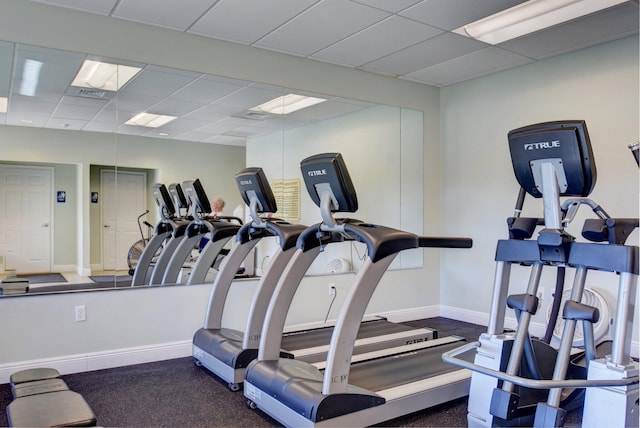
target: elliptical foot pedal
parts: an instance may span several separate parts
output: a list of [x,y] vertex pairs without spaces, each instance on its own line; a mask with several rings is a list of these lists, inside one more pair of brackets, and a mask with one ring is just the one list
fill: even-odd
[[495,416],[504,420],[510,420],[515,417],[519,406],[520,396],[512,392],[508,392],[498,388],[493,390],[490,407],[490,413]]
[[551,406],[546,403],[539,403],[536,408],[536,410],[534,422],[534,426],[555,427],[560,427],[564,426],[565,419],[567,414],[567,410],[560,408]]

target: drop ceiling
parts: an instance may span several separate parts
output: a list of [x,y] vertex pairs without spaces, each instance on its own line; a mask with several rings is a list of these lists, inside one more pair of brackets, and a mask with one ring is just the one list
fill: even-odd
[[[494,46],[455,34],[451,31],[468,23],[518,4],[523,0],[163,0],[32,0],[53,5],[227,41],[441,87],[603,43],[638,33],[639,2],[635,0],[557,26]],[[136,113],[146,111],[175,115],[180,117],[159,130],[119,125],[118,132],[153,136],[163,131],[169,138],[242,145],[247,137],[282,129],[282,120],[273,117],[251,118],[246,115],[247,109],[283,93],[280,88],[249,82],[203,75],[141,64],[145,69],[120,92],[116,99],[95,99],[70,93],[68,84],[84,59],[85,55],[0,43],[0,77],[14,75],[13,82],[0,81],[0,96],[11,92],[9,113],[0,115],[5,124],[20,124],[24,113],[30,112],[34,126],[113,132],[113,122],[123,123]],[[44,91],[35,98],[15,94],[20,67],[17,62],[30,57],[49,63],[56,73],[42,77]],[[366,107],[363,103],[333,97],[327,102],[285,117],[285,127],[296,126]]]

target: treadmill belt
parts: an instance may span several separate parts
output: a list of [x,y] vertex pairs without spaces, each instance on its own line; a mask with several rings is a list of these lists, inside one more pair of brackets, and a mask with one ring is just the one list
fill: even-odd
[[444,362],[441,357],[443,353],[461,346],[461,342],[456,342],[430,348],[423,349],[395,356],[360,362],[352,365],[349,374],[349,383],[374,392],[406,384],[412,382],[459,370],[460,368]]
[[[296,350],[310,348],[329,344],[333,331],[333,327],[324,328],[291,333],[283,336],[281,345],[283,349],[292,352]],[[382,319],[380,320],[374,320],[361,323],[357,337],[359,339],[407,331],[416,329],[400,324],[393,323]]]

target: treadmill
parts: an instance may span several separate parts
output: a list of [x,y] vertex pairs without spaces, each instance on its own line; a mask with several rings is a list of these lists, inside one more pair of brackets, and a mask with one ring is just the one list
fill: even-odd
[[[258,408],[287,426],[366,426],[378,423],[467,395],[470,373],[444,363],[441,358],[443,352],[460,346],[464,338],[452,336],[361,355],[352,354],[357,331],[369,301],[382,276],[397,254],[402,250],[421,247],[469,248],[473,242],[467,238],[451,238],[419,237],[411,233],[363,222],[345,222],[334,219],[331,212],[346,210],[355,203],[355,192],[345,164],[340,153],[328,153],[309,157],[301,162],[302,174],[311,198],[322,209],[323,223],[308,228],[299,237],[296,251],[278,283],[268,308],[261,337],[258,356],[246,369],[244,393],[251,408]],[[325,239],[337,233],[344,234],[367,245],[368,253],[342,308],[332,335],[326,364],[315,364],[280,357],[281,332],[295,292],[304,274],[321,250]]]
[[[237,234],[235,244],[215,280],[211,293],[204,326],[195,333],[193,341],[193,355],[197,365],[201,365],[228,382],[231,390],[237,391],[243,381],[246,367],[257,356],[265,314],[275,287],[296,248],[296,243],[305,226],[270,218],[262,218],[261,214],[277,211],[276,202],[263,170],[259,168],[247,168],[236,174],[236,180],[243,199],[250,208],[252,221],[244,225]],[[225,302],[237,268],[261,239],[275,235],[278,240],[278,248],[260,281],[252,301],[244,332],[221,327]],[[356,343],[356,352],[364,352],[433,339],[437,335],[432,329],[418,329],[399,324],[392,323],[381,317],[370,317],[360,326]],[[333,324],[323,323],[318,328],[288,332],[282,339],[282,351],[278,354],[286,358],[294,358],[310,362],[319,362],[326,358],[329,340],[333,330]],[[333,234],[331,242],[342,242],[346,237],[341,234]],[[283,324],[280,334],[285,329]]]
[[224,220],[216,220],[206,217],[211,211],[210,203],[199,179],[184,181],[182,187],[190,203],[190,216],[193,220],[186,225],[175,230],[164,251],[159,258],[151,277],[150,285],[166,285],[183,283],[180,274],[193,249],[208,232],[211,237],[208,247],[202,252],[210,262],[205,269],[199,269],[191,283],[203,283],[209,268],[224,246],[239,230],[240,225]]
[[163,247],[174,231],[179,228],[181,224],[186,224],[183,220],[176,218],[176,208],[167,188],[163,183],[157,183],[152,186],[152,193],[157,205],[158,205],[161,219],[155,228],[154,234],[151,239],[147,242],[138,261],[132,277],[132,286],[139,286],[148,284],[157,260],[163,251]]

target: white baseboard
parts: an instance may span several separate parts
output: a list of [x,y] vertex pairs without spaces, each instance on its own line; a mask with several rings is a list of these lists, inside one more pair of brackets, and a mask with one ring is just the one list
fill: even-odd
[[429,306],[414,308],[390,311],[376,314],[387,318],[391,322],[399,323],[400,322],[404,322],[422,319],[436,317],[440,316],[440,309],[439,305],[432,305],[434,306]]
[[[62,374],[67,374],[111,368],[191,356],[192,352],[192,342],[188,340],[158,344],[110,350],[90,353],[64,356],[4,364],[0,365],[0,384],[8,383],[11,374],[21,370],[40,367],[47,367],[56,368]],[[446,306],[435,305],[394,311],[378,314],[393,322],[403,322],[439,316],[465,322],[487,326],[489,319],[489,315],[485,313]],[[533,323],[531,327],[532,334],[542,336],[545,330],[545,325],[541,323]],[[638,359],[639,342],[633,341],[631,355]],[[514,318],[506,318],[505,323],[505,328],[515,328],[516,324]]]
[[44,367],[56,368],[62,375],[67,374],[97,370],[172,359],[190,356],[192,352],[192,344],[190,340],[119,349],[97,352],[56,357],[5,364],[0,365],[0,384],[9,382],[11,374],[26,369]]

